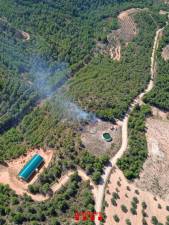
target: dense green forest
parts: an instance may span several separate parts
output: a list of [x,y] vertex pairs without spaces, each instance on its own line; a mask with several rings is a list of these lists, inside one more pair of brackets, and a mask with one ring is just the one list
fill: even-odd
[[25,153],[28,148],[34,147],[38,147],[49,148],[54,149],[55,156],[50,166],[40,178],[37,186],[39,187],[37,191],[43,192],[43,185],[47,184],[48,187],[68,169],[75,169],[78,164],[81,168],[85,169],[88,174],[92,176],[93,180],[97,183],[101,175],[103,167],[108,162],[108,157],[103,155],[99,157],[92,156],[82,144],[81,142],[79,130],[81,125],[76,121],[72,122],[70,121],[64,122],[65,117],[63,116],[64,111],[60,111],[59,102],[57,98],[53,96],[53,100],[46,102],[43,106],[36,109],[26,116],[24,118],[20,124],[16,128],[12,128],[0,136],[0,158],[1,162],[11,158],[15,158],[24,153]]
[[[143,12],[135,16],[135,20],[139,27],[139,34],[132,43],[128,44],[127,48],[123,47],[123,56],[121,62],[112,62],[109,58],[98,56],[93,58],[91,62],[83,69],[69,82],[67,95],[71,95],[73,99],[79,100],[78,103],[89,110],[95,111],[100,117],[114,121],[114,117],[118,118],[123,116],[127,109],[133,97],[137,95],[146,85],[149,79],[150,59],[154,36],[157,25],[162,26],[163,22],[156,12]],[[49,185],[56,179],[51,175],[55,171],[58,178],[65,169],[73,168],[78,165],[83,168],[92,176],[93,180],[97,183],[102,172],[102,169],[108,159],[104,156],[100,159],[90,155],[81,143],[78,130],[80,125],[76,123],[64,122],[64,117],[62,109],[59,105],[58,100],[58,95],[56,95],[24,117],[18,126],[12,128],[0,136],[0,160],[3,161],[8,159],[15,158],[27,151],[31,147],[42,147],[55,149],[55,156],[59,158],[58,162],[55,166],[55,161],[51,165],[50,169],[43,174],[37,185],[41,184],[44,185],[46,181]],[[10,115],[7,107],[14,105],[10,108],[11,116],[17,117],[17,111],[14,113],[17,108],[17,101],[15,101],[15,95],[23,108],[28,101],[26,97],[21,95],[21,89],[31,90],[29,83],[22,83],[23,79],[19,79],[17,70],[12,77],[12,67],[7,71],[10,73],[9,80],[13,78],[13,85],[9,86],[5,78],[1,82],[1,90],[3,94],[1,98],[6,97],[4,100],[7,105],[3,110],[2,118]],[[135,4],[134,2],[130,5],[127,3],[118,5],[114,4],[112,10],[104,4],[98,6],[98,9],[91,8],[82,12],[79,16],[84,21],[81,17],[83,13],[90,13],[93,9],[93,16],[96,14],[99,21],[105,22],[106,16],[100,17],[102,13],[107,15],[111,12],[111,16],[116,16],[119,11]],[[14,26],[22,29],[21,25],[23,21],[27,22],[29,26],[28,32],[33,32],[30,27],[30,20],[26,20],[25,13],[22,17],[14,15],[10,7],[4,7],[2,11],[5,17],[5,12],[10,14],[8,21]],[[58,72],[57,67],[54,66],[54,71],[51,69],[46,61],[40,65],[42,68],[40,75],[44,70],[47,74],[46,81],[53,84],[55,80],[52,73]],[[26,10],[33,10],[30,4],[25,2],[19,2],[18,8],[22,7]],[[60,77],[62,77],[70,71],[62,67]],[[32,76],[24,72],[28,81]],[[35,98],[33,90],[29,96],[31,102],[31,95]],[[98,22],[90,17],[87,21],[91,21]],[[1,75],[5,77],[5,70]],[[19,83],[17,87],[16,83],[17,78]],[[43,9],[38,15],[42,15]],[[100,24],[102,28],[106,26],[104,22],[104,26]],[[43,192],[39,187],[38,191]],[[43,7],[47,7],[45,2]],[[99,15],[99,10],[103,9]],[[18,112],[22,112],[22,107]],[[26,86],[22,88],[21,84]],[[24,5],[28,4],[28,8]],[[10,16],[13,15],[13,20]]]
[[157,54],[157,75],[155,78],[155,85],[151,92],[148,93],[144,98],[144,100],[145,102],[164,110],[169,110],[169,67],[169,62],[167,62],[163,59],[161,55],[162,53],[162,49],[168,45],[169,43],[169,26],[166,26],[163,36],[160,42],[159,48]]
[[[83,211],[94,211],[94,202],[93,197],[89,190],[90,190],[89,184],[81,181],[80,177],[76,174],[74,174],[67,185],[51,199],[41,203],[33,202],[29,196],[25,196],[21,197],[18,196],[6,186],[0,185],[0,224],[4,225],[9,224],[7,225],[14,224],[37,225],[60,225],[64,224],[66,225],[70,225],[70,220],[74,225],[74,212],[80,209]],[[89,222],[79,222],[78,225],[93,225],[93,222],[87,221]]]
[[[30,42],[23,44],[23,48],[30,52],[41,54],[48,60],[51,62],[60,59],[72,64],[70,65],[77,63],[90,53],[90,51],[94,45],[95,40],[109,32],[114,28],[114,24],[117,26],[113,21],[107,20],[111,15],[115,20],[119,12],[125,8],[132,7],[145,7],[145,2],[143,1],[125,1],[121,0],[117,1],[113,0],[79,1],[80,0],[72,1],[65,0],[61,2],[58,0],[40,1],[24,0],[20,1],[16,0],[15,1],[9,0],[0,0],[0,17],[5,19],[14,27],[29,33],[31,37]],[[19,50],[20,58],[23,58],[23,52]],[[147,6],[153,2],[149,0],[146,2]],[[11,52],[12,48],[6,48]]]
[[[0,51],[0,155],[1,162],[20,156],[30,148],[35,147],[52,148],[55,154],[49,167],[29,189],[33,193],[51,194],[50,185],[69,169],[75,169],[79,166],[85,170],[97,184],[108,160],[107,155],[93,156],[82,144],[80,138],[80,122],[68,120],[59,104],[56,89],[62,85],[67,77],[74,76],[62,90],[73,101],[81,105],[83,109],[95,112],[99,117],[112,121],[116,118],[121,118],[127,110],[132,98],[144,89],[150,77],[150,59],[155,31],[159,27],[163,25],[163,18],[158,15],[159,4],[154,5],[152,0],[141,1],[90,0],[35,0],[0,0],[0,36],[1,40]],[[35,203],[28,196],[18,197],[6,186],[0,186],[0,224],[28,224],[35,225],[42,224],[57,225],[62,224],[69,225],[76,209],[93,211],[94,204],[89,185],[81,181],[76,174],[60,193],[52,196],[51,200],[40,203]],[[123,56],[121,62],[113,62],[107,56],[93,55],[93,50],[97,41],[104,40],[110,31],[118,28],[117,15],[121,11],[133,7],[150,7],[150,12],[137,14],[135,20],[139,28],[139,34],[127,47],[123,46]],[[146,157],[146,150],[145,137],[142,138],[145,117],[148,112],[145,108],[137,109],[133,112],[130,122],[130,128],[131,151],[121,159],[119,164],[127,177],[132,178],[137,176]],[[21,31],[29,32],[31,40],[27,41],[21,35]],[[45,101],[40,101],[38,107],[36,102],[52,94],[54,96]],[[135,153],[139,153],[138,147],[140,151],[139,160],[135,161]],[[122,165],[126,159],[129,164]],[[85,222],[85,225],[91,225],[91,223]],[[138,144],[134,139],[138,137]],[[136,119],[139,123],[135,126]]]
[[[152,7],[153,0],[145,1],[116,1],[112,0],[82,1],[70,1],[66,0],[61,2],[52,0],[44,1],[23,0],[25,1],[0,0],[0,36],[1,40],[0,51],[0,64],[4,71],[5,75],[9,74],[9,80],[11,87],[9,91],[5,83],[3,87],[2,94],[6,96],[7,102],[1,106],[0,115],[1,132],[17,124],[34,106],[38,98],[42,97],[39,93],[36,87],[36,80],[34,80],[34,71],[32,71],[32,64],[36,63],[36,58],[42,58],[46,63],[49,68],[55,68],[55,65],[65,62],[69,65],[72,70],[71,74],[78,70],[91,60],[93,49],[97,40],[104,40],[109,32],[118,27],[117,18],[118,13],[125,9],[133,7],[138,7],[142,8],[146,6]],[[52,77],[50,82],[52,90],[57,83],[59,87],[65,81],[58,71],[52,70]],[[31,40],[25,41],[21,34],[22,31],[28,32]],[[22,93],[15,94],[15,87],[18,86]],[[11,99],[16,100],[15,104],[11,104]],[[18,94],[22,96],[18,102]],[[126,108],[126,103],[124,107],[120,107],[120,110]],[[105,112],[100,112],[101,116]],[[109,114],[112,112],[106,112]],[[68,75],[64,73],[63,75]]]
[[100,56],[93,58],[92,62],[78,72],[76,76],[68,82],[69,94],[74,97],[71,97],[87,110],[96,112],[99,117],[109,120],[114,121],[114,118],[122,118],[127,110],[129,105],[135,96],[143,90],[147,84],[150,78],[150,61],[154,37],[157,26],[162,26],[166,23],[156,14],[145,11],[137,14],[134,18],[139,30],[138,36],[126,47],[123,46],[122,51],[122,58],[120,62],[113,61],[107,57]]
[[129,120],[128,126],[129,130],[129,139],[128,148],[127,152],[123,155],[121,159],[118,160],[117,164],[119,168],[123,171],[125,176],[129,179],[131,179],[138,178],[141,170],[146,159],[148,154],[146,137],[145,134],[145,118],[151,114],[151,110],[149,106],[145,105],[141,106],[137,105],[130,115]]

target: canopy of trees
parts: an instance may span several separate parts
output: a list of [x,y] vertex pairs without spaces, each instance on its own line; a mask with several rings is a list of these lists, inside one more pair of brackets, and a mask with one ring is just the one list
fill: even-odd
[[100,56],[93,58],[92,62],[79,71],[75,77],[71,79],[68,85],[69,87],[69,94],[82,106],[90,111],[94,111],[100,117],[106,120],[114,121],[114,118],[122,118],[128,109],[128,107],[131,102],[145,87],[150,78],[150,62],[155,33],[159,21],[160,26],[164,24],[158,14],[145,11],[146,12],[138,13],[135,17],[135,21],[139,29],[139,35],[126,47],[123,46],[122,51],[122,58],[120,62],[116,62],[106,57],[102,57]]
[[145,105],[141,106],[136,106],[132,113],[130,114],[128,127],[129,125],[129,138],[128,149],[121,159],[118,160],[117,164],[122,171],[123,171],[125,176],[129,179],[133,179],[139,177],[140,172],[145,161],[148,155],[146,138],[145,133],[145,118],[151,114],[151,110],[149,106]]
[[30,197],[26,196],[22,197],[17,196],[14,192],[10,190],[8,186],[4,186],[0,184],[0,224],[14,224],[37,225],[44,225],[48,224],[53,225],[59,225],[63,224],[70,225],[70,218],[73,222],[74,216],[74,212],[80,209],[83,211],[94,211],[94,202],[93,197],[90,191],[90,187],[88,183],[82,182],[80,178],[77,174],[71,176],[71,178],[68,184],[56,195],[50,200],[41,203],[33,202]]
[[151,92],[150,92],[145,96],[144,100],[145,102],[164,110],[169,110],[169,62],[164,60],[161,55],[162,51],[162,49],[168,45],[169,43],[169,26],[167,26],[164,31],[164,32],[161,42],[160,40],[160,44],[157,55],[157,75],[155,78],[155,85]]

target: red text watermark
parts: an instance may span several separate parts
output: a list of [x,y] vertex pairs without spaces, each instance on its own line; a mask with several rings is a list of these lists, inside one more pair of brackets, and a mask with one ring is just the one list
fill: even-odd
[[101,212],[93,212],[89,211],[81,212],[76,211],[74,215],[74,219],[76,222],[81,221],[93,221],[97,220],[101,221],[103,220],[103,216]]

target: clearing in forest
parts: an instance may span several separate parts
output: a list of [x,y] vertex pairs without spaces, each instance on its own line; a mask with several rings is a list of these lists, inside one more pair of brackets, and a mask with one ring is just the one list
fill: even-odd
[[[41,174],[44,169],[48,167],[50,162],[51,162],[53,154],[53,151],[51,150],[44,151],[43,149],[35,149],[28,151],[26,154],[16,159],[12,160],[6,162],[6,165],[0,165],[0,183],[4,184],[8,184],[12,190],[13,189],[16,193],[16,194],[23,195],[23,194],[28,192],[28,185],[33,184],[37,179],[39,175],[40,174]],[[23,167],[32,157],[32,156],[36,154],[40,154],[44,159],[45,164],[42,167],[39,171],[30,181],[31,182],[25,182],[19,179],[18,178],[18,174]],[[37,194],[37,198],[38,200],[38,196]]]
[[124,41],[126,44],[132,41],[134,37],[138,34],[139,30],[136,23],[135,24],[133,16],[138,12],[142,10],[133,8],[128,10],[127,10],[120,13],[118,17],[118,20],[120,28],[116,30],[113,30],[107,37],[107,43],[98,42],[96,48],[98,50],[103,54],[111,55],[110,56],[111,58],[118,61],[121,59],[121,41]]
[[128,43],[128,42],[132,41],[134,37],[138,34],[138,30],[139,31],[135,22],[134,21],[133,17],[137,12],[141,11],[141,9],[137,9],[134,8],[121,12],[118,17],[118,18],[120,25],[120,39]]
[[[99,155],[107,153],[112,156],[113,155],[117,152],[120,147],[121,143],[121,126],[117,124],[118,125],[115,125],[109,122],[105,122],[101,120],[98,120],[96,123],[92,124],[92,123],[85,126],[82,132],[81,137],[82,142],[89,151],[96,155]],[[106,142],[102,137],[103,133],[107,133],[107,132],[111,134],[112,140],[111,142]]]

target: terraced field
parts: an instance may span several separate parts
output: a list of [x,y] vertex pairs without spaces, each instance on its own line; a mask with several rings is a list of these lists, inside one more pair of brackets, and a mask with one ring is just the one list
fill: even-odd
[[133,19],[134,14],[138,13],[141,10],[137,9],[131,9],[129,10],[124,11],[126,12],[121,12],[119,16],[118,17],[120,25],[120,39],[121,39],[126,42],[128,42],[132,41],[132,40],[138,33],[139,32],[136,24],[134,21],[134,17]]

